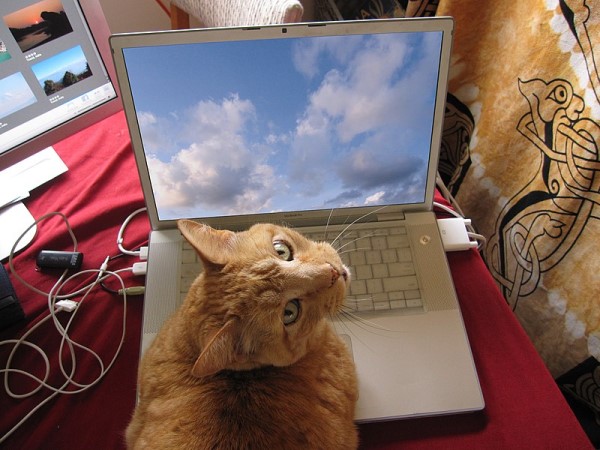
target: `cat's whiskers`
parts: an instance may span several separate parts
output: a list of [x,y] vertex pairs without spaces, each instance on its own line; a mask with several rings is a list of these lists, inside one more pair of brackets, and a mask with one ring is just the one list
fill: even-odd
[[364,330],[369,333],[373,333],[381,336],[385,336],[387,332],[390,332],[394,330],[388,330],[384,327],[379,326],[366,319],[359,317],[348,311],[339,310],[336,315],[338,319],[336,322],[339,328],[337,331],[339,333],[345,331],[350,336],[362,345],[372,351],[377,351],[372,346],[353,330],[349,326],[346,322],[346,320],[353,322],[355,326]]
[[[369,344],[362,339],[350,328],[340,316],[347,314],[342,311],[338,311],[335,315],[338,319],[336,322],[341,329],[336,331],[339,334],[344,331],[350,336],[351,336],[363,345],[373,351],[373,348]],[[329,318],[333,321],[335,320],[334,316]]]
[[363,251],[370,250],[370,248],[364,247],[365,248],[358,247],[357,248],[353,248],[345,250],[340,252],[338,248],[338,254],[342,255],[345,254],[351,253],[357,251]]
[[[355,323],[359,323],[363,325],[368,326],[381,331],[394,332],[399,332],[399,330],[395,330],[384,327],[369,320],[359,315],[355,314],[355,310],[346,304],[342,304],[340,308],[336,313],[339,319],[339,322],[343,323],[345,318],[350,320]],[[353,298],[352,301],[357,302],[367,302],[375,300],[372,296],[367,296],[365,297]],[[366,330],[368,328],[360,327]]]
[[363,219],[384,209],[387,206],[382,206],[359,217],[353,221],[341,230],[337,237],[330,243],[333,246],[353,225],[359,222]]
[[[355,313],[353,309],[347,305],[342,304],[340,309],[334,315],[330,314],[330,319],[334,321],[337,317],[336,323],[364,345],[369,346],[358,337],[348,325],[346,321],[352,322],[360,328],[371,333],[382,334],[386,332],[396,333],[401,331],[387,328]],[[344,223],[341,225],[346,225],[329,244],[334,247],[340,256],[353,252],[369,250],[369,248],[361,247],[348,248],[348,246],[355,244],[361,240],[376,236],[381,236],[385,234],[374,232],[370,232],[346,241],[344,239],[347,233],[351,232],[354,225],[360,222],[365,218],[386,208],[386,206],[382,206],[359,217],[348,224]],[[334,210],[332,209],[329,215],[325,229],[324,240],[327,241],[327,235]],[[365,297],[363,298],[354,298],[353,301],[372,301],[373,297]]]
[[[354,243],[362,239],[369,238],[375,236],[379,236],[384,234],[378,234],[373,232],[365,235],[364,236],[360,236],[345,243],[336,248],[336,252],[341,250],[345,247]],[[364,250],[366,249],[362,249],[358,248],[354,250]],[[343,236],[340,241],[343,240]]]
[[324,240],[327,241],[327,235],[331,219],[332,216],[334,211],[334,208],[332,208],[329,215],[326,223],[324,236]]

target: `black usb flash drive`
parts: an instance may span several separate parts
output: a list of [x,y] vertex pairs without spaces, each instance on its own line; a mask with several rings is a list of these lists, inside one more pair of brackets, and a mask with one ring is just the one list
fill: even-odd
[[83,254],[80,252],[70,252],[60,251],[42,250],[37,257],[37,266],[41,268],[48,268],[71,269],[78,270],[81,266],[83,259]]

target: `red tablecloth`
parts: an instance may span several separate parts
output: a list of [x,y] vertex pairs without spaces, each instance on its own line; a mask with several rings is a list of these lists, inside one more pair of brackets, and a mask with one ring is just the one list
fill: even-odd
[[[591,446],[542,361],[499,293],[479,255],[474,250],[449,254],[449,261],[462,309],[487,407],[482,413],[361,425],[361,449],[414,448],[439,449],[585,449]],[[68,217],[84,256],[83,269],[97,269],[106,257],[119,254],[116,242],[118,230],[128,215],[144,205],[128,132],[123,114],[119,113],[54,146],[70,170],[55,181],[34,191],[26,203],[35,218],[57,210]],[[134,407],[143,297],[129,297],[127,307],[125,342],[114,364],[98,384],[83,393],[57,396],[33,414],[0,447],[14,449],[117,449],[123,447],[123,432]],[[90,347],[108,364],[116,351],[121,335],[124,305],[121,298],[97,288],[81,307],[70,330],[71,339]],[[38,235],[32,244],[15,258],[15,268],[21,276],[44,291],[50,290],[57,275],[35,271],[35,257],[41,249],[72,250],[71,241],[61,220],[55,217],[40,224]],[[31,292],[11,276],[27,317],[25,322],[0,332],[0,340],[15,339],[47,315],[47,298]],[[0,386],[0,436],[5,434],[52,392],[44,388],[25,400],[11,399]],[[59,386],[65,378],[56,370],[60,339],[49,323],[44,323],[30,338],[50,355],[52,371],[48,382]],[[134,248],[146,242],[149,230],[148,218],[143,214],[137,216],[126,229],[124,247]],[[30,371],[42,378],[45,364],[34,350],[24,349],[15,356],[11,367]],[[99,366],[90,355],[80,354],[75,378],[83,385],[98,376]],[[10,387],[19,392],[31,389],[32,381],[20,375],[11,375]],[[128,267],[138,260],[130,256],[114,259],[109,269]],[[0,368],[5,366],[12,345],[0,345]],[[140,284],[144,281],[128,275],[127,285]],[[64,325],[69,318],[68,313],[59,313]],[[69,364],[68,354],[62,358]]]

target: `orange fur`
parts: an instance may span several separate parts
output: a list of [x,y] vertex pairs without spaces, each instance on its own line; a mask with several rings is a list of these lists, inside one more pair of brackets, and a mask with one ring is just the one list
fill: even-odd
[[[139,401],[126,435],[129,449],[173,448],[200,449],[351,449],[357,447],[357,432],[353,421],[357,392],[355,368],[347,349],[327,321],[327,317],[336,313],[343,302],[349,275],[334,249],[326,243],[313,243],[291,229],[264,224],[256,225],[246,232],[219,231],[190,221],[180,221],[178,225],[183,234],[199,253],[205,269],[192,286],[182,306],[164,326],[142,360],[139,375]],[[301,307],[297,320],[287,326],[283,322],[284,309],[291,299],[298,299]],[[282,260],[274,249],[273,241],[283,241],[294,251],[291,261]]]

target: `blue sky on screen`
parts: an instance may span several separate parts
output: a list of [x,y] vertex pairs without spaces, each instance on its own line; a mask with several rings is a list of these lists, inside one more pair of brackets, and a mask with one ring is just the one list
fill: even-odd
[[400,34],[267,40],[259,42],[218,43],[126,49],[125,58],[160,218],[205,217],[236,214],[377,205],[388,203],[411,203],[423,201],[439,61],[440,33]]
[[22,74],[18,72],[0,80],[0,119],[7,116],[36,102],[37,101],[34,95]]
[[54,56],[32,66],[32,69],[43,88],[44,80],[51,80],[57,82],[61,81],[66,71],[70,71],[75,74],[79,74],[85,70],[87,62],[81,46],[75,46]]

